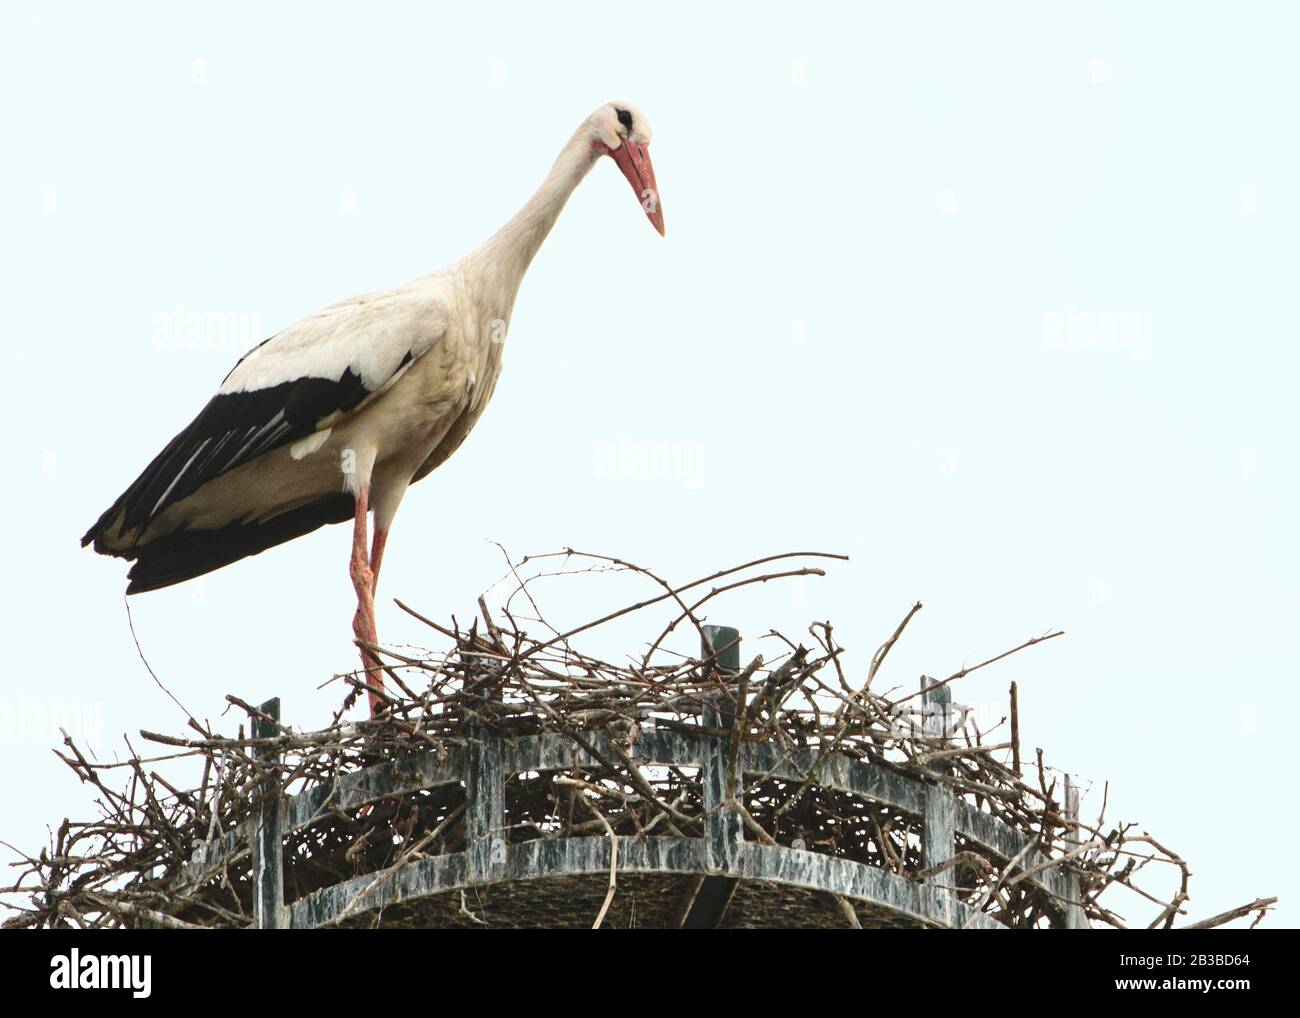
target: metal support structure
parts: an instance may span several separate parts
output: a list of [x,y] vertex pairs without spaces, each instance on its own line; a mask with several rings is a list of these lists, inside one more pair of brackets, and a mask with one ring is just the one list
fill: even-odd
[[[608,879],[612,842],[601,836],[572,836],[507,843],[505,789],[511,775],[590,767],[615,750],[606,732],[588,732],[589,747],[556,732],[505,737],[483,725],[473,725],[466,736],[443,747],[349,772],[291,795],[268,795],[247,823],[193,849],[187,880],[210,879],[233,853],[251,849],[254,923],[257,928],[313,928],[401,903],[432,902],[482,885],[581,877],[604,883]],[[921,825],[923,869],[935,870],[953,859],[958,835],[970,846],[1006,860],[1016,858],[1029,883],[1062,904],[1059,924],[1086,928],[1076,874],[1040,853],[1024,835],[957,795],[946,782],[920,779],[864,759],[768,742],[733,741],[737,703],[733,683],[721,683],[705,708],[703,730],[695,732],[647,728],[627,755],[634,765],[698,768],[706,813],[703,837],[649,835],[620,837],[617,860],[618,874],[678,876],[690,890],[664,919],[683,928],[717,928],[724,920],[742,881],[765,885],[771,893],[810,895],[810,907],[829,898],[852,906],[865,904],[905,925],[957,928],[997,928],[999,923],[959,900],[951,865],[923,879],[840,857],[745,840],[742,818],[730,796],[740,794],[745,772],[796,782],[814,781],[818,787],[888,805]],[[423,857],[390,874],[365,873],[304,895],[285,908],[283,838],[314,823],[328,802],[343,811],[462,782],[466,790],[466,851]],[[952,708],[949,688],[922,679],[923,730],[936,740],[951,738]],[[732,628],[707,626],[704,653],[724,675],[740,674],[739,634]],[[279,732],[280,701],[271,699],[260,708],[269,720],[253,719],[253,737],[270,738]],[[1078,817],[1078,788],[1066,782],[1065,814]],[[929,768],[936,777],[951,770],[941,759]],[[727,788],[734,752],[735,785]],[[509,895],[493,897],[507,907]]]
[[[1073,868],[1067,865],[1063,871],[1067,900],[1064,905],[1065,929],[1089,929],[1089,924],[1080,899],[1081,893],[1079,878]],[[1080,790],[1068,773],[1065,777],[1064,791],[1066,820],[1078,822],[1080,809]],[[1071,829],[1066,832],[1065,839],[1067,846],[1076,847],[1081,843],[1078,830]]]
[[[923,867],[928,871],[948,863],[955,853],[956,813],[956,796],[948,784],[934,782],[925,787],[922,837]],[[921,676],[922,728],[927,737],[946,741],[950,733],[951,709],[951,688],[936,684],[926,676]],[[947,920],[946,925],[953,925],[956,885],[955,867],[948,866],[927,879],[935,910]],[[932,770],[946,773],[948,768],[939,763]]]
[[[740,881],[734,876],[744,835],[740,814],[730,801],[727,784],[732,739],[729,735],[712,740],[702,768],[706,859],[711,874],[696,879],[682,909],[681,928],[715,928],[719,925]],[[738,630],[724,626],[704,625],[702,654],[705,658],[714,657],[716,669],[722,675],[736,675],[740,670],[740,636]],[[720,691],[715,700],[705,705],[703,713],[704,725],[730,733],[734,725],[737,710],[743,709],[727,691]],[[736,788],[743,786],[743,778],[737,763]]]
[[[501,735],[479,720],[470,725],[465,772],[466,880],[471,886],[488,883],[503,876],[507,853],[506,846],[504,793],[505,775]],[[487,703],[501,700],[499,675],[489,670],[471,685],[467,677],[468,707],[481,711]]]
[[471,885],[487,883],[502,876],[506,861],[504,806],[504,775],[501,737],[483,726],[478,725],[469,745],[466,781],[466,800],[467,880]]
[[[276,783],[270,790],[272,794],[258,807],[255,835],[251,840],[254,925],[260,929],[272,929],[285,927],[283,868],[283,798]],[[253,739],[272,738],[279,734],[280,701],[277,696],[261,704],[259,710],[270,719],[254,718],[252,724]],[[259,747],[255,752],[260,757],[274,755],[274,751]]]

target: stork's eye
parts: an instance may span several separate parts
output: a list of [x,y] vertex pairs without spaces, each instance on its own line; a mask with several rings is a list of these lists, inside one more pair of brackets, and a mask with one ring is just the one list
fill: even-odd
[[624,127],[630,132],[633,126],[633,119],[631,114],[628,110],[618,109],[616,111],[619,122]]

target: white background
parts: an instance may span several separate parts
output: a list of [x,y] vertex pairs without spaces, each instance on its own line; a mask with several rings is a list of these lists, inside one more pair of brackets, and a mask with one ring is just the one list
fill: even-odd
[[[1268,893],[1284,896],[1268,925],[1292,925],[1294,806],[1289,698],[1297,677],[1296,291],[1299,213],[1294,7],[1275,5],[660,4],[435,4],[7,5],[0,17],[0,298],[3,302],[4,677],[0,684],[3,839],[33,849],[65,815],[86,816],[90,795],[52,755],[62,724],[110,759],[141,728],[180,732],[184,717],[145,673],[125,622],[123,565],[77,548],[83,530],[206,400],[242,350],[327,302],[425,273],[475,247],[525,200],[579,120],[604,100],[628,98],[650,117],[668,238],[653,233],[613,165],[598,165],[575,196],[523,285],[495,401],[461,452],[407,496],[393,533],[380,592],[379,634],[393,643],[443,644],[390,602],[397,595],[430,617],[466,619],[503,568],[497,540],[517,555],[571,546],[626,556],[679,581],[770,552],[811,548],[851,554],[824,579],[765,586],[722,601],[711,618],[743,629],[746,653],[776,653],[760,634],[833,619],[856,678],[914,599],[926,603],[878,682],[910,689],[1057,626],[1068,635],[962,681],[955,697],[997,720],[1011,679],[1021,684],[1023,739],[1092,784],[1084,808],[1094,814],[1109,780],[1109,819],[1136,819],[1193,864],[1191,920]],[[223,695],[282,696],[286,720],[308,727],[325,720],[341,689],[317,685],[354,664],[346,528],[336,527],[181,587],[132,599],[137,634],[156,673],[191,711],[230,731]],[[597,576],[537,588],[554,621],[575,623],[648,593],[646,586]],[[585,645],[598,654],[637,654],[663,621],[651,613]]]

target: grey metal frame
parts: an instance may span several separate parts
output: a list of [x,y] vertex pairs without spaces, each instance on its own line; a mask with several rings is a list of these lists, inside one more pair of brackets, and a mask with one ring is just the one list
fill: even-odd
[[[562,733],[513,738],[482,730],[465,744],[448,746],[441,759],[431,750],[403,760],[400,775],[389,762],[344,775],[330,785],[313,787],[263,809],[242,829],[196,851],[188,869],[193,877],[246,846],[254,850],[256,924],[259,928],[314,927],[352,914],[491,883],[609,872],[611,843],[607,837],[550,838],[509,845],[504,836],[504,787],[507,774],[599,766],[596,758]],[[720,799],[728,753],[728,739],[706,734],[644,731],[628,756],[638,764],[699,768],[705,792],[705,838],[619,837],[618,873],[668,873],[767,881],[846,897],[930,926],[992,928],[1000,925],[954,898],[950,869],[923,883],[863,863],[804,850],[746,842],[737,816]],[[467,850],[418,860],[384,875],[366,874],[314,892],[285,906],[282,866],[260,864],[289,833],[307,826],[329,809],[354,810],[366,804],[460,781],[466,785]],[[1007,861],[1026,849],[1023,836],[994,817],[957,798],[948,786],[916,779],[875,764],[836,753],[820,758],[811,748],[786,752],[773,743],[744,743],[738,755],[742,771],[801,783],[811,775],[816,785],[886,804],[921,818],[924,858],[927,869],[952,857],[957,833]],[[1082,921],[1073,875],[1054,865],[1027,878],[1063,902],[1061,926]],[[610,753],[608,737],[594,732],[587,737],[597,754]],[[1031,848],[1018,865],[1027,871],[1047,861]]]

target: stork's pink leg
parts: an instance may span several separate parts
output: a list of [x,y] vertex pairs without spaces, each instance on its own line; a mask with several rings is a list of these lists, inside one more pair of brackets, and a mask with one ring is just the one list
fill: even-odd
[[372,574],[372,596],[376,589],[387,538],[389,532],[376,522],[369,562]]
[[[353,623],[354,636],[363,644],[378,645],[373,599],[375,574],[367,554],[367,525],[369,486],[363,484],[356,495],[353,541],[350,563],[350,573],[358,601]],[[382,694],[383,680],[378,657],[362,648],[361,653],[362,664],[366,674],[366,685],[370,687],[369,704],[372,718],[378,713],[382,700],[376,691]],[[383,544],[377,540],[381,553]]]

